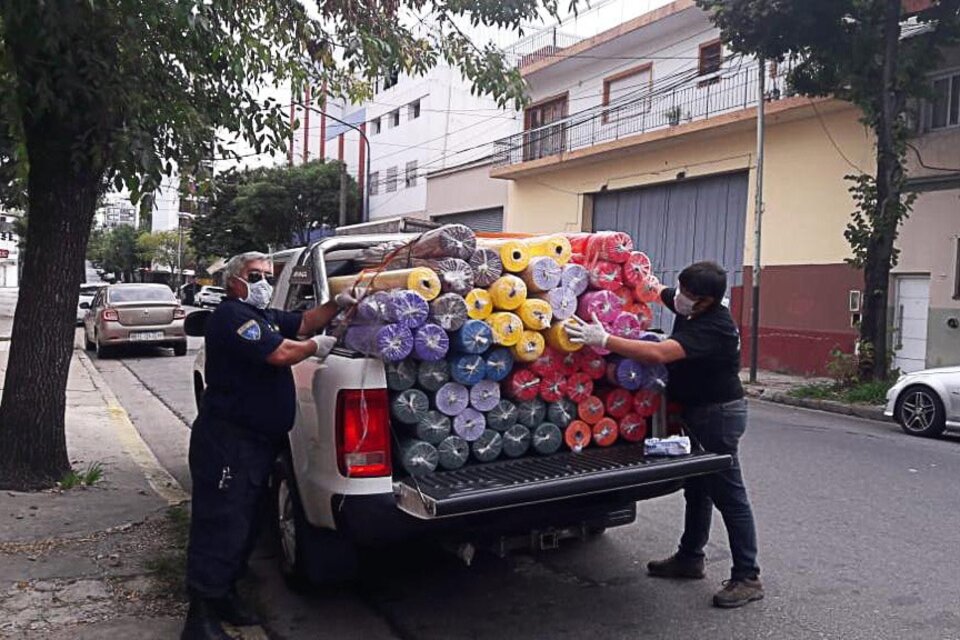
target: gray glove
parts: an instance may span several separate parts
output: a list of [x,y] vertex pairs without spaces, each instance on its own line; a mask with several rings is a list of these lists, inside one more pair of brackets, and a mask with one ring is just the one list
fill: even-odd
[[335,337],[326,335],[317,335],[310,338],[316,345],[316,349],[315,356],[324,359],[328,356],[338,341]]

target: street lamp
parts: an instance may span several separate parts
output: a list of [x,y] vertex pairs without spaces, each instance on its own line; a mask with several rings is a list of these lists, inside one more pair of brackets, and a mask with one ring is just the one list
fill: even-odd
[[197,216],[184,212],[178,212],[178,239],[177,262],[177,270],[176,285],[177,297],[181,298],[181,289],[183,277],[182,261],[183,257],[183,219],[192,220]]

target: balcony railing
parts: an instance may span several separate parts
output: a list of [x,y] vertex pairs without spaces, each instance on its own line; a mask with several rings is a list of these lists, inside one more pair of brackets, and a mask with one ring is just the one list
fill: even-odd
[[[504,138],[493,143],[495,160],[500,166],[517,164],[589,147],[599,144],[706,119],[756,106],[758,99],[758,71],[756,65],[744,63],[711,76],[700,76],[671,89],[656,87],[619,101],[573,114],[560,121]],[[777,100],[790,96],[786,67],[768,67],[774,72],[767,77],[766,100]]]

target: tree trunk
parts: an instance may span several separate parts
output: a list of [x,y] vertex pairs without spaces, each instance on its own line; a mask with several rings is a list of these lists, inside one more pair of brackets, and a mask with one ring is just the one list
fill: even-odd
[[0,487],[24,490],[53,486],[70,468],[66,446],[64,425],[66,384],[73,347],[75,310],[86,249],[102,176],[86,167],[78,169],[73,165],[70,142],[76,138],[51,136],[48,130],[26,130],[26,144],[30,160],[28,205],[30,230],[27,241],[20,298],[16,309],[0,413]]

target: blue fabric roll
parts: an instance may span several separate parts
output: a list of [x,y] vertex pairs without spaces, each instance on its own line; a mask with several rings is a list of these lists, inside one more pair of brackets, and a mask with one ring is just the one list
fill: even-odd
[[476,354],[480,354],[486,352],[493,344],[493,338],[492,331],[487,323],[480,320],[468,320],[461,329],[452,335],[451,346],[452,350],[465,353]]
[[450,361],[450,373],[451,377],[454,381],[463,385],[470,386],[474,385],[484,379],[486,367],[483,357],[475,354],[464,354],[453,357]]
[[514,358],[509,349],[502,347],[498,347],[489,351],[486,355],[486,379],[496,382],[501,382],[511,373],[514,363]]

